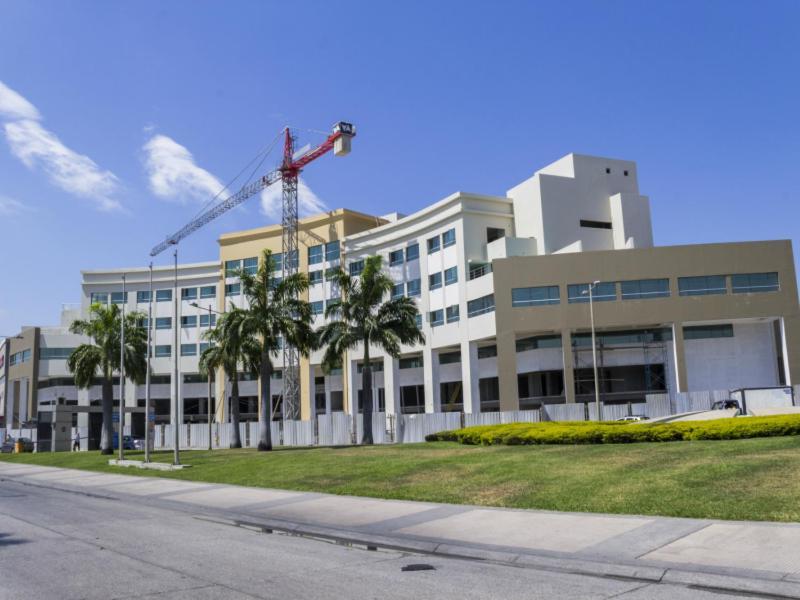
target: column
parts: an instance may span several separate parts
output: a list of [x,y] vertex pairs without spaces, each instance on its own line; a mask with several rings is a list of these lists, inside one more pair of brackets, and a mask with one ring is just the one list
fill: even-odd
[[438,352],[434,350],[427,344],[423,349],[423,362],[425,401],[425,413],[441,412],[439,372]]
[[462,395],[463,393],[463,409],[465,413],[480,413],[479,367],[476,343],[466,340],[461,342]]
[[[785,385],[795,385],[800,384],[800,352],[790,352],[791,348],[800,349],[798,343],[800,340],[800,318],[796,317],[781,317],[780,322],[781,342],[782,346],[783,364],[785,376]],[[795,398],[795,404],[800,403],[800,399]]]
[[347,401],[347,405],[346,409],[351,415],[358,414],[358,390],[360,383],[361,374],[357,373],[357,367],[358,361],[351,359],[348,364],[344,367],[348,369],[347,377],[348,383],[346,391]]
[[674,392],[679,393],[688,391],[688,387],[683,330],[683,323],[678,322],[672,324],[673,344],[673,351],[675,379],[675,385]]
[[384,372],[383,370],[385,399],[386,415],[400,413],[400,389],[399,360],[394,358],[387,354],[384,357]]
[[516,337],[514,332],[498,333],[496,338],[497,352],[497,369],[500,399],[499,405],[500,411],[506,411],[519,410],[519,396],[517,376]]
[[[316,393],[315,370],[314,366],[310,364],[310,360],[304,359],[301,362],[301,381],[307,381],[305,387],[301,383],[301,420],[307,420],[316,418]],[[304,394],[302,390],[303,387],[307,388],[308,392]]]
[[325,414],[331,414],[331,376],[326,374],[325,379],[324,387],[325,399]]
[[566,329],[561,331],[562,347],[563,373],[563,378],[565,401],[568,403],[575,403],[574,357],[572,352],[571,335],[570,330]]

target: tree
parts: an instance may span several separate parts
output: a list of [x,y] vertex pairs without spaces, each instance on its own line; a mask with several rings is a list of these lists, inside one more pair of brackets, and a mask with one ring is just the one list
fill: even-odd
[[257,368],[252,358],[258,354],[258,349],[248,340],[241,337],[241,326],[244,315],[244,311],[231,304],[229,311],[219,318],[215,327],[205,333],[204,338],[210,342],[208,347],[202,352],[199,362],[200,373],[207,378],[208,373],[223,369],[231,382],[231,404],[230,408],[232,435],[229,448],[241,448],[239,392],[239,365],[242,364],[246,372],[255,374]]
[[319,330],[319,344],[325,348],[323,363],[328,371],[339,366],[346,351],[353,349],[360,345],[363,349],[362,389],[363,399],[363,444],[373,444],[372,419],[373,406],[372,391],[372,370],[370,362],[370,346],[379,348],[394,358],[399,358],[401,345],[424,343],[424,336],[416,322],[418,311],[415,301],[407,297],[384,300],[391,292],[395,282],[382,270],[382,259],[379,255],[366,258],[363,271],[358,278],[352,277],[340,268],[333,277],[341,292],[341,298],[337,301],[329,303],[325,313],[328,323]]
[[[76,386],[82,389],[87,389],[93,385],[97,377],[101,378],[102,394],[101,398],[102,409],[101,454],[113,454],[113,426],[112,422],[113,404],[113,373],[120,370],[120,340],[122,313],[119,305],[115,304],[108,306],[97,303],[91,305],[89,320],[76,320],[69,326],[72,333],[88,336],[92,343],[81,344],[71,353],[67,361],[67,367],[74,377]],[[146,365],[147,335],[144,325],[146,318],[142,312],[131,312],[126,314],[124,321],[125,337],[124,360],[126,376],[138,384],[144,380]],[[120,400],[120,409],[122,418],[124,400]],[[124,422],[120,417],[120,423]]]
[[242,335],[250,344],[259,346],[258,356],[252,358],[258,367],[260,381],[259,442],[258,447],[260,451],[272,450],[271,429],[271,377],[274,370],[272,355],[280,352],[282,342],[294,347],[305,357],[315,346],[315,334],[311,325],[313,318],[310,304],[299,297],[308,288],[309,282],[305,274],[297,273],[282,279],[276,277],[274,260],[269,249],[264,251],[256,273],[252,274],[242,270],[237,274],[241,281],[242,291],[250,306],[245,310],[241,326]]

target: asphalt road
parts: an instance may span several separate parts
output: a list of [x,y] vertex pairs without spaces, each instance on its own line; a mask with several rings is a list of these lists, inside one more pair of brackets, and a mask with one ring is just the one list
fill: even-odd
[[[5,480],[0,486],[0,599],[102,599],[143,598],[203,600],[213,598],[328,599],[468,599],[477,598],[528,599],[578,598],[635,600],[649,598],[666,600],[744,598],[668,584],[654,584],[498,565],[489,563],[343,546],[324,541],[255,531],[184,512],[84,493],[68,492]],[[403,571],[403,567],[414,564],[431,565],[435,570]]]

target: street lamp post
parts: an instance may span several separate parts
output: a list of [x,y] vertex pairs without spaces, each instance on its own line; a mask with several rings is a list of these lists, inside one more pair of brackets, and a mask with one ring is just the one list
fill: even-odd
[[152,314],[153,288],[153,264],[151,260],[149,267],[149,286],[148,309],[147,332],[146,371],[145,394],[145,459],[146,464],[150,462],[150,420],[151,366],[151,356],[152,352],[151,343]]
[[174,456],[174,465],[180,465],[179,434],[181,423],[181,411],[179,410],[181,401],[180,396],[179,371],[179,325],[178,270],[178,252],[176,246],[174,253],[174,317],[173,328],[174,332],[173,355],[173,361],[174,367],[173,374],[174,404],[173,410],[174,420],[173,434]]
[[[211,371],[209,368],[208,377],[207,404],[208,426],[208,451],[212,450],[212,376]],[[209,330],[211,326],[212,313],[223,314],[213,310],[210,303],[207,308],[209,317],[208,324]],[[200,325],[199,312],[201,308],[198,303],[195,302],[190,304],[198,309],[198,335],[199,333]]]
[[599,384],[596,350],[596,337],[593,308],[593,289],[601,282],[595,281],[588,285],[588,290],[590,313],[590,320],[592,347],[593,369],[595,393],[595,399],[597,416],[597,420],[601,422],[601,410]]
[[120,327],[120,376],[119,393],[120,397],[119,402],[118,439],[118,455],[120,461],[124,460],[124,406],[125,400],[124,396],[125,390],[125,367],[124,363],[125,355],[125,313],[126,291],[126,276],[123,272],[122,277],[121,322]]

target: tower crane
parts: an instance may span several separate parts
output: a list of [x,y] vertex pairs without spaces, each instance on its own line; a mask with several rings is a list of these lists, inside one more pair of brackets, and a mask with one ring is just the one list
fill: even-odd
[[[297,272],[299,264],[298,219],[298,178],[302,169],[315,160],[333,149],[335,156],[349,155],[352,138],[357,134],[352,123],[340,121],[332,129],[332,133],[318,146],[295,156],[294,146],[296,139],[287,126],[284,131],[284,144],[282,161],[279,167],[244,186],[237,192],[202,213],[154,247],[149,256],[156,256],[168,248],[177,245],[181,240],[278,181],[282,181],[282,226],[283,278]],[[296,348],[284,344],[283,355],[284,360],[283,393],[284,417],[290,419],[299,419],[299,397],[300,393],[299,376],[299,354]]]

